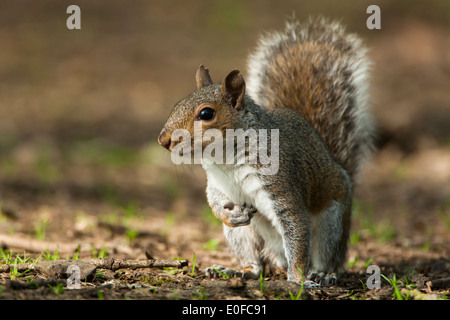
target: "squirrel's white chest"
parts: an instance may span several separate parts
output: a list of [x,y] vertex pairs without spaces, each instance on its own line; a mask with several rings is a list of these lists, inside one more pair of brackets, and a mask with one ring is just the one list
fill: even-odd
[[254,205],[254,201],[257,193],[261,191],[262,185],[257,177],[255,169],[249,166],[243,165],[238,166],[230,165],[206,164],[208,165],[203,165],[208,179],[208,184],[219,190],[228,197],[233,203],[241,205]]
[[258,212],[267,218],[277,230],[281,230],[275,210],[274,204],[266,190],[263,189],[263,184],[258,175],[257,169],[247,165],[226,165],[211,163],[204,163],[203,166],[207,176],[208,184],[218,190],[228,197],[233,203],[241,205],[254,206]]

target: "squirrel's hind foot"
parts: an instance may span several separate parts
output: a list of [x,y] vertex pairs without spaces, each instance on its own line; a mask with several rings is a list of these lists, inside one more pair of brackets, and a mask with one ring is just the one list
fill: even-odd
[[307,279],[316,283],[324,286],[335,285],[337,282],[337,277],[335,273],[314,272],[310,272],[307,277]]
[[304,288],[319,288],[321,286],[320,284],[315,282],[311,280],[307,280],[303,282],[299,281],[294,281],[288,280],[288,282],[292,282],[301,285],[303,284]]
[[214,265],[214,266],[206,268],[205,271],[206,276],[210,278],[218,278],[222,277],[225,278],[238,277],[242,277],[246,279],[258,279],[259,275],[254,273],[251,268],[247,268],[235,270],[230,268],[218,265]]

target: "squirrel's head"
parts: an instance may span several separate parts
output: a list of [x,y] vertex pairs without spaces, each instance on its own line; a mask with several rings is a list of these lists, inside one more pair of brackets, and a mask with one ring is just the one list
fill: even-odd
[[188,131],[193,143],[194,135],[194,124],[200,122],[203,133],[208,129],[219,129],[224,136],[226,129],[235,129],[239,118],[239,114],[243,112],[245,108],[245,82],[243,77],[238,70],[232,70],[225,78],[221,84],[215,84],[212,80],[208,70],[201,65],[198,69],[196,75],[197,90],[177,103],[175,105],[166,123],[159,136],[158,141],[162,146],[171,151],[180,141],[175,141],[172,137],[172,133],[178,129],[183,129]]

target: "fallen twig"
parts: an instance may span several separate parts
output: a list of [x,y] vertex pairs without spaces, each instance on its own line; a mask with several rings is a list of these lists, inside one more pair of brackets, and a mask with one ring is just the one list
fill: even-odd
[[128,268],[132,269],[145,268],[163,268],[167,267],[182,268],[188,265],[188,260],[182,260],[117,260],[110,258],[104,259],[71,260],[59,260],[43,261],[35,263],[13,264],[6,264],[0,265],[0,272],[2,273],[17,270],[17,272],[23,272],[33,270],[50,275],[57,276],[67,273],[67,268],[71,265],[78,265],[82,270],[82,274],[85,269],[86,276],[98,268],[104,269],[115,270]]
[[425,282],[429,290],[431,291],[431,289],[442,289],[450,287],[450,278],[445,278],[441,279],[437,279]]
[[90,259],[85,261],[91,263],[100,268],[112,270],[115,270],[127,268],[133,269],[142,268],[163,268],[167,267],[182,268],[188,265],[187,260],[160,260],[156,259],[148,260],[126,260],[104,259]]

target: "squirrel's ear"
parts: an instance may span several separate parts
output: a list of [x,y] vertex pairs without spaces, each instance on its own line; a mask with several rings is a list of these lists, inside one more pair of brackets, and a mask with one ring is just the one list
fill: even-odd
[[209,70],[204,68],[204,66],[202,65],[200,65],[197,71],[196,75],[196,79],[197,89],[213,84],[213,82],[209,74]]
[[245,105],[244,99],[245,91],[245,81],[243,77],[238,70],[232,70],[225,78],[222,83],[221,89],[221,93],[223,96],[227,96],[231,97],[232,105],[237,109],[242,109]]

